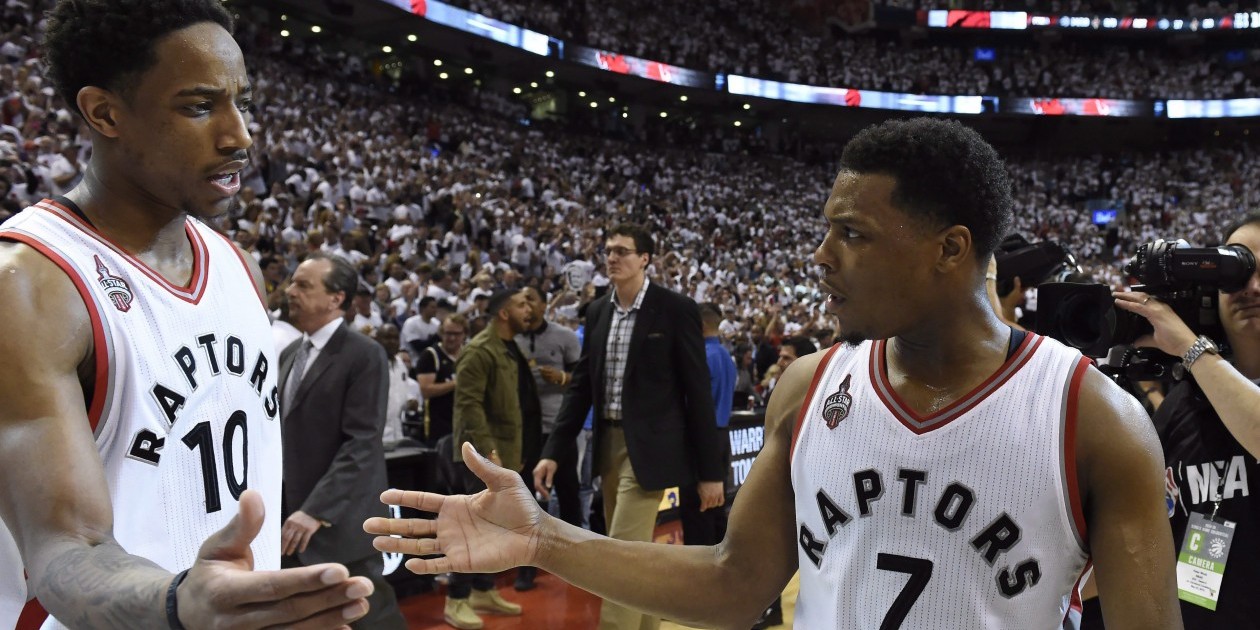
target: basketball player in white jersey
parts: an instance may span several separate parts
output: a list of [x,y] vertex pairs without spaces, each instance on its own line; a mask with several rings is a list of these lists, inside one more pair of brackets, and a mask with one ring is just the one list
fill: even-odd
[[0,232],[0,488],[0,628],[341,628],[365,612],[370,583],[335,564],[279,570],[280,437],[277,401],[278,366],[261,297],[261,275],[254,261],[203,222],[229,210],[251,142],[247,129],[250,89],[241,52],[229,33],[233,22],[217,0],[62,0],[50,13],[44,47],[55,86],[88,126],[94,150],[82,182],[63,197],[41,201],[10,220]]
[[769,402],[764,446],[734,504],[727,536],[716,548],[669,546],[607,540],[551,518],[535,508],[514,473],[487,463],[466,446],[465,459],[490,489],[472,497],[389,491],[381,499],[438,513],[436,520],[368,520],[365,530],[408,538],[376,538],[378,549],[443,557],[407,561],[414,572],[497,571],[518,564],[536,565],[606,599],[699,627],[746,628],[799,569],[801,586],[795,621],[799,628],[1056,628],[1073,625],[1073,587],[1092,560],[1109,628],[1180,628],[1160,479],[1159,445],[1141,407],[1074,352],[1049,338],[1017,333],[1000,322],[987,300],[984,282],[987,261],[1012,222],[1009,182],[997,153],[975,133],[955,121],[919,119],[889,122],[864,130],[849,143],[822,218],[826,233],[814,257],[845,343],[793,362]]

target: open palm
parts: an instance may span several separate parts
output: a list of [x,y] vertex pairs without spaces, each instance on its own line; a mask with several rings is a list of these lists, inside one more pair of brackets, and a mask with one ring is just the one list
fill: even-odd
[[487,484],[487,489],[474,495],[448,496],[434,493],[389,490],[381,495],[382,502],[438,514],[437,519],[397,519],[371,518],[363,524],[366,532],[378,535],[374,542],[377,550],[421,556],[442,555],[434,558],[413,558],[405,564],[414,573],[493,573],[533,562],[544,515],[516,473],[495,465],[477,454],[470,444],[464,444],[463,458],[472,472]]

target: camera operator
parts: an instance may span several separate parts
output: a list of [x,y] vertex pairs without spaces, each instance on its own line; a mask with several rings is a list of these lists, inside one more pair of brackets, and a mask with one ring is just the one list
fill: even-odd
[[[1260,598],[1253,596],[1260,584],[1260,495],[1251,492],[1247,481],[1257,477],[1260,452],[1260,319],[1260,272],[1255,272],[1240,291],[1219,294],[1219,318],[1234,356],[1226,361],[1209,338],[1196,335],[1168,305],[1142,292],[1115,293],[1116,306],[1148,319],[1154,328],[1152,346],[1181,359],[1191,376],[1173,388],[1154,417],[1166,457],[1166,500],[1179,556],[1178,583],[1185,628],[1252,628],[1260,617]],[[1253,252],[1260,251],[1260,212],[1252,212],[1227,232],[1227,243],[1244,245]]]

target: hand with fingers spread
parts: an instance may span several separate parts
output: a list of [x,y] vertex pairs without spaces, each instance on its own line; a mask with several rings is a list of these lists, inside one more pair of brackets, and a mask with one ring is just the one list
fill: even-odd
[[1150,343],[1161,351],[1176,357],[1182,356],[1196,340],[1196,335],[1174,311],[1169,305],[1143,292],[1117,292],[1113,294],[1117,307],[1144,317],[1151,323],[1154,330]]
[[446,496],[433,493],[389,490],[381,495],[382,502],[438,514],[436,519],[401,519],[371,518],[364,523],[364,531],[377,535],[373,545],[380,551],[423,556],[442,554],[439,558],[407,560],[406,567],[415,573],[428,574],[449,572],[474,573],[494,573],[517,566],[530,564],[535,560],[540,532],[547,518],[524,485],[519,474],[496,465],[477,453],[469,442],[462,446],[464,461],[473,473],[486,484],[487,489],[473,495]]
[[253,556],[249,545],[261,529],[264,519],[261,496],[249,489],[240,499],[240,512],[228,525],[205,541],[200,550],[197,561],[178,588],[177,597],[179,618],[188,629],[225,627],[254,629],[280,627],[315,630],[347,627],[349,623],[364,616],[368,610],[366,598],[373,590],[372,582],[362,577],[350,577],[346,568],[338,564],[325,564],[275,571],[253,571]]

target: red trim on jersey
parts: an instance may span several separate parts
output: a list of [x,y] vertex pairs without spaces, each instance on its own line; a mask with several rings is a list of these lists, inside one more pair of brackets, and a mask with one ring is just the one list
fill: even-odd
[[903,401],[887,378],[886,340],[873,342],[869,364],[870,375],[876,394],[890,412],[908,429],[917,435],[922,435],[945,426],[969,411],[996,391],[1025,365],[1035,353],[1044,337],[1030,332],[1013,354],[991,375],[983,382],[944,408],[923,416]]
[[81,219],[77,214],[53,200],[45,199],[33,206],[51,213],[87,234],[114,251],[129,262],[146,276],[179,299],[195,305],[200,302],[208,285],[209,261],[208,250],[199,232],[186,221],[185,232],[193,250],[193,264],[192,273],[186,285],[182,287],[175,285],[150,267]]
[[49,616],[37,599],[32,599],[27,602],[19,616],[16,623],[15,630],[38,630]]
[[258,296],[263,306],[264,310],[267,310],[267,300],[258,284],[254,279],[251,268],[245,258],[246,254],[229,239],[224,235],[216,231],[214,233],[225,241],[229,247],[237,256],[243,267],[247,277],[250,281],[250,285]]
[[838,349],[845,344],[836,343],[826,352],[815,371],[807,394],[801,404],[793,430],[789,456],[789,463],[791,462],[803,423],[806,417],[817,387],[831,359]]
[[[1073,610],[1079,614],[1083,614],[1083,601],[1081,597],[1081,587],[1092,567],[1092,559],[1087,559],[1086,563],[1072,589],[1068,608],[1065,612],[1064,617],[1065,621]],[[1060,623],[1065,627],[1067,625]]]
[[1088,539],[1077,477],[1076,463],[1076,435],[1080,390],[1084,375],[1092,364],[1089,358],[1081,356],[1071,375],[1066,404],[1066,411],[1063,460],[1065,468],[1068,498],[1072,517],[1076,525],[1078,533],[1088,549]]
[[14,232],[7,232],[2,235],[2,239],[11,239],[31,247],[42,254],[62,270],[75,285],[91,319],[95,360],[95,375],[94,390],[90,396],[92,403],[88,413],[91,429],[95,433],[103,416],[107,389],[110,364],[102,317],[84,281],[72,265],[45,244],[25,234]]

